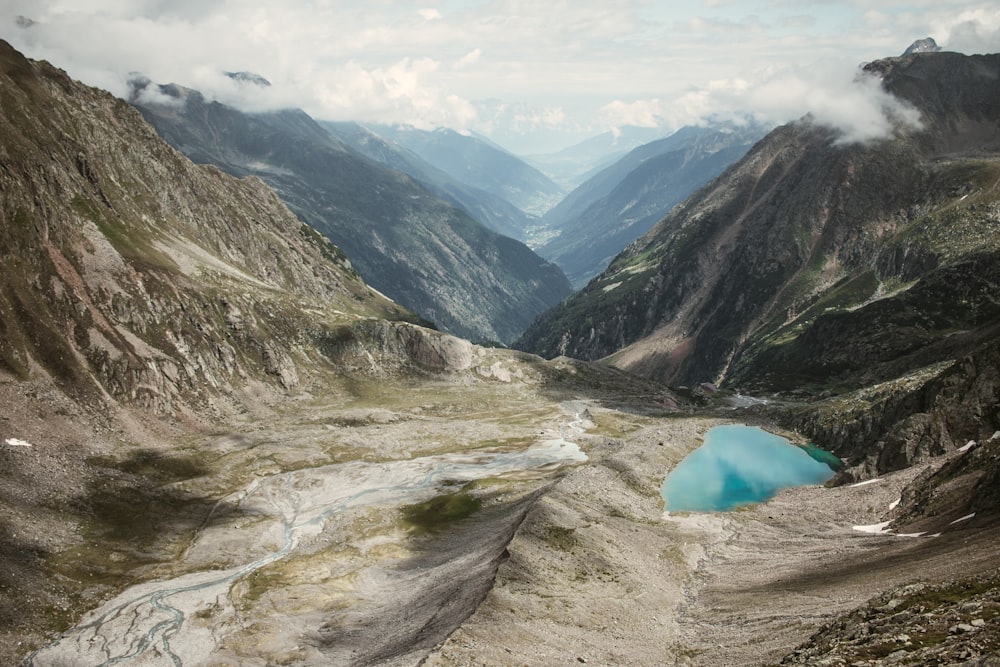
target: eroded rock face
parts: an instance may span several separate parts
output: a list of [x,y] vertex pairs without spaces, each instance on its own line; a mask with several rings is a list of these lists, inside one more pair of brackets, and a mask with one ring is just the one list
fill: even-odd
[[780,420],[812,438],[847,461],[849,467],[836,478],[841,482],[857,481],[907,467],[953,450],[972,440],[987,438],[1000,429],[1000,341],[991,341],[982,345],[973,353],[954,362],[944,362],[876,386],[783,411]]
[[475,347],[466,340],[409,323],[369,320],[341,328],[326,341],[326,349],[332,357],[354,368],[374,373],[382,373],[397,370],[402,366],[411,365],[424,370],[448,372],[466,371],[472,366]]
[[165,144],[133,108],[106,93],[78,84],[48,64],[28,61],[6,44],[0,44],[0,83],[5,109],[0,119],[0,250],[4,265],[0,295],[0,371],[23,380],[42,372],[76,400],[95,405],[119,402],[169,416],[186,405],[204,407],[239,390],[247,381],[259,381],[279,392],[295,389],[310,363],[323,361],[311,343],[331,319],[352,319],[343,313],[413,317],[369,290],[333,245],[300,222],[259,178],[237,180],[212,167],[198,167]]

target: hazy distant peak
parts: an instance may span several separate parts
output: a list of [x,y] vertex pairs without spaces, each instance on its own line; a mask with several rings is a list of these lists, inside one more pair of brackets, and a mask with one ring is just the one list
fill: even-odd
[[247,83],[257,85],[263,87],[270,87],[271,85],[270,81],[258,74],[251,72],[241,71],[239,72],[223,72],[226,76],[235,81],[241,83]]
[[131,72],[127,80],[128,92],[128,102],[134,104],[153,105],[175,107],[182,107],[188,98],[193,97],[199,100],[203,99],[201,94],[197,91],[174,84],[159,85],[153,82],[150,78],[139,72]]
[[902,55],[905,56],[915,53],[939,52],[941,49],[933,38],[929,37],[916,40],[904,51]]

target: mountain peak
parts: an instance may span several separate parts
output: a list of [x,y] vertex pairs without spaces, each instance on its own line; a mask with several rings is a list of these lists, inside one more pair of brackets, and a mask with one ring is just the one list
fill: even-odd
[[231,79],[239,83],[247,83],[264,87],[269,87],[272,85],[269,80],[258,74],[251,72],[242,71],[238,72],[224,72],[225,75]]
[[902,56],[907,56],[916,53],[921,53],[938,52],[942,50],[931,36],[925,38],[916,40],[903,52]]

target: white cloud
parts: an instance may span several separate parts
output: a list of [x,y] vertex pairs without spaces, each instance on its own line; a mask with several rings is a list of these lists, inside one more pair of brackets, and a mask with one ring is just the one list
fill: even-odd
[[658,127],[666,124],[666,105],[657,98],[625,102],[621,100],[615,100],[601,107],[600,111],[605,122],[612,128],[619,128],[625,126],[648,127]]
[[463,55],[455,64],[456,69],[476,64],[482,56],[482,51],[479,47]]
[[980,9],[960,13],[947,25],[942,28],[944,33],[940,40],[941,45],[948,50],[971,54],[980,53],[994,53],[1000,51],[1000,9],[987,10]]
[[705,88],[689,92],[668,104],[657,99],[626,102],[616,101],[602,108],[606,118],[614,125],[674,126],[698,124],[709,118],[740,120],[749,114],[761,122],[779,124],[810,116],[814,122],[837,129],[843,142],[861,142],[888,137],[898,128],[920,128],[919,113],[884,91],[878,78],[864,73],[856,65],[842,61],[825,61],[804,67],[770,68],[758,74],[755,80],[735,79],[713,81]]
[[[877,87],[851,84],[856,63],[901,53],[912,39],[933,35],[944,48],[966,52],[1000,52],[1000,9],[993,0],[886,0],[878,9],[857,0],[829,0],[805,4],[789,1],[705,0],[701,3],[657,3],[646,0],[554,0],[542,4],[518,0],[453,0],[448,3],[353,3],[342,0],[91,0],[4,0],[0,5],[0,34],[31,57],[48,59],[78,78],[123,96],[128,73],[138,70],[159,83],[176,82],[222,100],[251,107],[300,106],[319,118],[404,122],[527,136],[531,132],[569,137],[626,125],[678,127],[714,115],[751,112],[779,123],[812,112],[820,120],[846,128],[846,136],[875,136],[888,127]],[[265,91],[241,87],[221,74],[225,71],[253,71],[275,84]],[[480,101],[493,98],[509,102],[503,114],[487,113]],[[835,58],[847,65],[833,74],[822,63]],[[39,22],[27,29],[15,25],[18,14]]]

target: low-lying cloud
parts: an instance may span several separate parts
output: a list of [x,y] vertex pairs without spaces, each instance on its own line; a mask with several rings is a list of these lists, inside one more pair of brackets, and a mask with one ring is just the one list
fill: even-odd
[[676,127],[701,124],[711,119],[739,121],[748,117],[765,124],[781,124],[809,116],[813,122],[836,129],[842,142],[863,142],[890,137],[895,131],[920,129],[920,113],[884,90],[878,77],[865,73],[856,65],[828,61],[805,67],[764,71],[754,80],[742,79],[720,80],[668,102],[657,100],[640,100],[629,103],[616,101],[602,108],[605,118],[611,125],[661,126]]
[[[201,91],[208,98],[253,111],[296,106],[321,119],[354,120],[478,131],[521,153],[554,150],[612,128],[628,125],[663,128],[663,132],[715,118],[743,119],[749,114],[761,122],[782,123],[810,114],[815,121],[840,129],[843,141],[867,141],[916,124],[914,113],[884,93],[876,81],[858,77],[857,62],[900,53],[912,39],[931,35],[946,49],[969,53],[1000,51],[1000,9],[986,0],[903,0],[888,9],[856,3],[759,3],[752,8],[742,2],[664,3],[624,0],[612,6],[600,0],[549,3],[497,0],[485,3],[368,3],[244,0],[5,0],[0,5],[0,35],[30,57],[49,60],[76,78],[126,97],[129,72],[141,72],[157,83],[174,83]],[[252,71],[274,84],[265,89],[227,78],[225,71]]]

